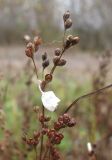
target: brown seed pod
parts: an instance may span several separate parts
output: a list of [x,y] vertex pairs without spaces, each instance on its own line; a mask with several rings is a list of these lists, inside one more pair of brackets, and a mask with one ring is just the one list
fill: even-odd
[[45,81],[48,82],[52,81],[52,75],[50,74],[46,74],[45,77]]
[[61,54],[61,50],[62,49],[58,48],[54,51],[56,56],[59,56]]
[[63,16],[64,23],[70,16],[70,12],[68,11],[66,11]]
[[49,66],[49,60],[45,60],[42,64],[43,68],[44,69]]
[[42,59],[43,61],[47,59],[47,53],[46,52],[42,55]]
[[66,60],[64,59],[59,59],[59,57],[55,57],[53,60],[54,64],[58,66],[64,66],[66,64]]
[[60,59],[58,56],[56,56],[53,58],[53,62],[56,66],[57,65]]
[[69,29],[72,25],[72,21],[69,17],[64,23],[65,29]]
[[68,35],[67,37],[67,41],[68,39],[71,43],[72,42],[74,37],[72,35]]
[[44,91],[46,85],[46,81],[44,79],[41,84],[41,89]]
[[30,42],[29,42],[26,47],[26,48],[25,52],[28,57],[32,58],[33,56],[34,51],[34,47],[32,43]]
[[34,45],[35,52],[38,51],[39,47],[40,44],[41,46],[42,41],[40,37],[36,36],[35,38],[34,36],[34,43],[33,41]]
[[58,66],[64,66],[66,64],[66,60],[64,59],[60,59],[59,63],[58,61]]
[[64,48],[67,49],[70,47],[71,47],[71,42],[67,37],[66,40],[64,44]]
[[72,45],[75,45],[79,43],[80,38],[78,37],[74,37],[72,40]]
[[35,46],[40,45],[41,45],[42,41],[43,40],[39,37],[38,36],[34,37],[34,45],[37,45]]

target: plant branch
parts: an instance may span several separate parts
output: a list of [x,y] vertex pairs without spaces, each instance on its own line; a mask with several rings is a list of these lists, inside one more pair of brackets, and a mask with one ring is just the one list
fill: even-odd
[[38,72],[35,62],[34,57],[32,57],[32,60],[34,65],[35,73],[37,77],[38,80]]
[[[43,136],[42,134],[41,139],[40,150],[40,154],[39,159],[42,160],[42,156],[43,148]],[[34,57],[32,57],[32,60],[34,65],[35,73],[38,81],[38,72],[35,62]],[[45,115],[44,111],[45,112],[44,110],[44,106],[42,104],[42,112],[43,116]],[[43,129],[44,124],[43,122],[42,127]]]
[[37,160],[38,156],[37,158],[37,147],[35,147],[35,149],[36,159],[34,160]]
[[67,108],[64,112],[65,113],[67,113],[73,106],[74,105],[80,100],[93,95],[96,94],[98,94],[107,89],[112,87],[112,84],[111,84],[107,86],[95,91],[91,92],[79,97],[72,102]]
[[62,56],[65,51],[65,49],[63,48],[58,60],[57,60],[56,64],[54,64],[53,68],[51,70],[50,74],[54,74],[53,73],[55,70],[57,66],[57,64],[60,60]]

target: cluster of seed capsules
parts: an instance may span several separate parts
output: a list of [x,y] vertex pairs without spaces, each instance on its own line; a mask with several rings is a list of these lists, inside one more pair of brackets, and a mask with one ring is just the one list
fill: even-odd
[[57,122],[54,123],[54,128],[55,130],[59,130],[66,127],[74,127],[76,124],[76,122],[73,117],[72,119],[68,114],[65,114],[59,117]]
[[54,129],[48,129],[47,125],[43,122],[48,122],[50,119],[50,117],[43,117],[42,114],[39,118],[39,121],[42,123],[44,123],[44,125],[42,129],[41,134],[46,135],[47,135],[48,139],[49,139],[50,143],[54,145],[55,144],[60,144],[62,139],[65,137],[60,133],[56,132],[58,131]]
[[28,145],[31,147],[34,147],[38,145],[39,144],[40,134],[41,136],[40,132],[36,131],[35,131],[33,135],[33,138],[29,138],[25,135],[24,137],[23,135],[23,141]]
[[68,11],[66,11],[63,16],[64,24],[65,30],[70,28],[72,25],[72,21],[70,17],[70,12]]
[[66,60],[61,58],[60,60],[60,57],[62,53],[61,49],[60,48],[56,48],[58,49],[55,49],[54,54],[55,52],[55,58],[54,56],[53,61],[54,65],[59,66],[64,66],[66,64]]
[[52,145],[56,144],[60,144],[62,139],[64,138],[63,134],[62,134],[58,132],[54,129],[50,129],[49,131],[48,129],[47,135],[50,141],[50,143],[54,144]]
[[[71,47],[72,46],[76,45],[79,41],[80,40],[79,37],[75,36],[69,35],[66,39],[64,43],[64,49],[67,49]],[[64,13],[63,17],[64,23],[64,27],[66,31],[68,29],[71,28],[72,24],[72,21],[70,17],[70,12],[68,11]]]
[[40,37],[38,36],[34,37],[34,39],[31,43],[31,38],[27,35],[25,35],[24,38],[27,45],[26,44],[26,49],[25,50],[26,56],[30,57],[28,58],[33,58],[34,54],[34,53],[38,51],[40,44],[41,46],[42,41]]

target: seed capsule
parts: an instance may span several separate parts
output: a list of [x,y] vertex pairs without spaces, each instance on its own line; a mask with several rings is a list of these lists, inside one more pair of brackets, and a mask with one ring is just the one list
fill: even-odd
[[42,42],[41,38],[37,36],[35,37],[34,38],[34,45],[35,53],[37,50],[38,52],[39,46]]
[[39,37],[37,36],[35,37],[34,38],[34,44],[35,46],[40,45],[41,45],[42,41],[43,40]]
[[65,28],[65,29],[69,29],[72,25],[72,20],[70,18],[66,20],[64,24]]
[[47,59],[47,53],[46,52],[42,55],[42,59],[43,61]]
[[49,60],[45,60],[42,64],[42,65],[44,69],[49,66]]
[[26,47],[26,48],[25,52],[28,57],[32,58],[33,57],[34,47],[32,43],[30,42],[29,42]]
[[79,43],[80,38],[78,37],[74,37],[72,41],[72,45],[75,45]]
[[66,64],[66,60],[64,59],[59,59],[59,57],[55,57],[53,60],[54,64],[58,66],[64,66]]
[[70,47],[71,47],[71,43],[69,39],[67,38],[64,44],[64,48],[67,49]]
[[56,66],[58,63],[60,58],[56,56],[57,57],[53,58],[53,62]]
[[64,23],[70,16],[70,12],[68,11],[66,11],[63,16]]
[[64,66],[66,64],[66,60],[64,59],[60,59],[59,63],[58,61],[58,66]]
[[58,56],[59,56],[61,52],[60,48],[57,48],[55,51],[55,55]]

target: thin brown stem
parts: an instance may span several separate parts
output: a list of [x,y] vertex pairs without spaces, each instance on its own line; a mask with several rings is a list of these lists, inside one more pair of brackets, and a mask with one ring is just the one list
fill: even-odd
[[[39,159],[42,160],[42,156],[43,148],[43,136],[42,134],[41,139],[40,150],[40,154]],[[34,66],[35,71],[37,79],[38,79],[38,72],[35,62],[34,58],[32,56],[32,59]],[[43,117],[45,113],[44,112],[44,106],[42,106],[42,111]],[[44,124],[43,122],[42,127],[43,129]]]
[[[44,136],[42,134],[41,138],[41,142],[40,146],[41,144],[40,149],[40,160],[42,160],[43,147],[44,146],[43,141],[44,143]],[[45,109],[43,105],[42,106],[42,112],[43,118],[45,115]],[[42,124],[42,129],[44,126],[44,121]]]
[[49,155],[48,159],[50,160],[51,156],[51,152],[49,148]]
[[35,156],[36,154],[35,158],[36,156],[35,160],[38,160],[37,151],[37,147],[35,147]]
[[33,56],[32,59],[34,65],[35,73],[37,77],[38,80],[38,72],[34,58]]
[[40,158],[38,159],[42,160],[42,156],[43,148],[43,135],[41,136],[41,140],[40,153]]
[[95,91],[89,93],[79,97],[70,104],[64,112],[65,113],[67,113],[78,101],[84,98],[91,96],[95,94],[98,94],[107,89],[112,87],[112,84],[111,84],[107,86]]
[[48,153],[49,149],[49,147],[46,147],[46,150],[42,160],[46,160],[45,159]]

